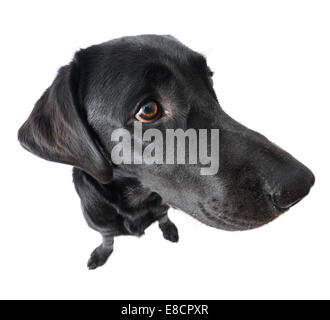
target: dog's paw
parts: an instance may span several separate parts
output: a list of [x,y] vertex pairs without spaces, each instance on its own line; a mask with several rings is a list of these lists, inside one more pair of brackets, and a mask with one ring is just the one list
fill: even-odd
[[102,245],[101,245],[93,251],[89,260],[87,264],[89,270],[93,270],[99,267],[104,265],[108,259],[112,252],[112,249],[111,251],[104,249]]
[[170,221],[167,222],[159,225],[165,239],[170,241],[173,242],[178,242],[179,240],[179,236],[177,227]]

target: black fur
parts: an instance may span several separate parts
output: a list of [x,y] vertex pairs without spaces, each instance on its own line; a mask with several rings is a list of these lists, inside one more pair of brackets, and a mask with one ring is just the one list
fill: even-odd
[[[228,230],[242,230],[258,227],[274,219],[305,196],[314,182],[314,176],[309,170],[287,153],[261,135],[243,126],[232,119],[222,110],[212,87],[211,72],[204,57],[186,47],[171,36],[146,35],[117,39],[79,51],[69,65],[62,67],[53,83],[40,98],[28,119],[19,130],[19,141],[29,151],[45,159],[73,165],[73,181],[82,204],[83,212],[89,226],[103,235],[103,243],[93,252],[88,264],[89,268],[94,269],[104,264],[112,252],[114,237],[121,235],[141,236],[152,223],[158,221],[164,238],[174,242],[178,241],[178,231],[167,215],[169,205],[181,209],[207,225]],[[143,130],[153,127],[163,131],[169,128],[220,129],[220,143],[219,172],[214,176],[200,176],[199,171],[201,165],[113,165],[110,158],[111,150],[114,144],[110,138],[114,129],[125,128],[133,134],[134,115],[138,104],[147,99],[158,101],[168,113],[152,124],[143,124]]]

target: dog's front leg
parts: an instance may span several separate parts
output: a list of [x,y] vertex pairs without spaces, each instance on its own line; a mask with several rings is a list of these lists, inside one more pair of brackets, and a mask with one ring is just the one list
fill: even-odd
[[113,206],[111,202],[106,196],[106,186],[97,184],[95,180],[87,174],[78,168],[74,168],[73,173],[73,178],[76,190],[81,200],[82,211],[88,225],[94,230],[100,233],[103,239],[102,244],[93,251],[88,262],[88,269],[95,269],[105,264],[109,257],[113,251],[114,237],[116,236],[128,234],[123,225],[123,218],[118,215],[118,210]]
[[162,232],[165,239],[170,241],[173,242],[178,242],[179,238],[178,230],[174,223],[170,220],[167,214],[166,214],[160,218],[159,221],[159,226]]
[[101,233],[103,240],[102,244],[93,251],[87,265],[90,270],[93,270],[99,267],[104,265],[113,251],[114,238],[110,235],[105,233]]

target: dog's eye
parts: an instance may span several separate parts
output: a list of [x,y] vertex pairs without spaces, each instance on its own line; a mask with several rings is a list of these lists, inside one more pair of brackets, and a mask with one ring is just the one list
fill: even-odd
[[140,121],[145,123],[157,121],[156,120],[160,117],[161,113],[161,109],[156,102],[152,101],[149,101],[141,106],[138,112],[136,113],[135,118]]
[[209,81],[212,87],[214,86],[213,75],[215,74],[211,71],[208,72]]

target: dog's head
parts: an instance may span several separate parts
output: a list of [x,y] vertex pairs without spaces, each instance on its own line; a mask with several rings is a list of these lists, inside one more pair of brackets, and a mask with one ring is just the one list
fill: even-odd
[[[212,74],[204,57],[188,48],[170,36],[145,35],[134,37],[125,37],[79,51],[69,65],[61,68],[53,84],[45,92],[36,105],[30,116],[19,131],[19,140],[26,149],[45,159],[73,165],[84,170],[101,183],[109,183],[117,176],[127,176],[136,178],[146,187],[160,195],[165,203],[181,209],[204,223],[221,229],[240,230],[261,226],[277,217],[307,195],[314,182],[314,177],[311,171],[287,153],[258,133],[248,129],[231,118],[221,109],[212,86]],[[216,160],[216,170],[214,175],[201,175],[200,170],[203,164],[199,157],[194,163],[163,163],[147,164],[144,160],[140,163],[115,165],[110,158],[116,144],[112,136],[116,129],[124,128],[137,140],[136,144],[141,143],[134,128],[136,123],[141,123],[143,133],[148,129],[158,129],[164,138],[168,129],[193,129],[198,139],[206,129],[207,141],[198,145],[199,154],[208,153],[212,146],[211,129],[219,129],[218,138],[214,140],[217,151],[211,154],[209,161]],[[154,134],[154,150],[167,144],[166,139],[156,139]],[[148,145],[144,141],[142,145],[143,152]],[[134,150],[133,157],[139,152]]]

